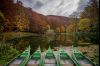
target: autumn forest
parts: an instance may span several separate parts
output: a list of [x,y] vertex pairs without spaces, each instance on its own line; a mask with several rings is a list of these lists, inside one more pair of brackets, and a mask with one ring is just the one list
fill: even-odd
[[[74,13],[69,16],[65,16],[51,15],[44,15],[37,12],[32,9],[33,8],[23,6],[23,2],[21,0],[17,0],[15,4],[13,0],[0,0],[0,66],[1,66],[9,61],[20,53],[30,44],[35,49],[36,49],[38,45],[42,46],[46,46],[41,49],[48,47],[49,43],[53,47],[57,46],[57,43],[60,47],[60,44],[66,46],[66,45],[68,46],[72,43],[74,43],[81,47],[82,48],[81,46],[87,47],[91,46],[96,48],[97,52],[96,52],[97,54],[92,57],[87,55],[89,57],[93,60],[93,61],[98,63],[99,61],[98,56],[99,58],[98,50],[97,48],[99,44],[99,0],[90,0],[88,4],[84,9],[83,11],[76,14],[76,12],[72,12]],[[70,44],[66,42],[69,42],[65,40],[67,40],[71,41]],[[71,37],[70,39],[66,39],[66,37]],[[80,43],[84,43],[83,45],[79,44]],[[66,36],[67,34],[72,36]],[[90,45],[88,44],[84,44],[86,43],[90,43]],[[52,37],[51,35],[53,35],[53,39]],[[85,54],[84,50],[83,48],[83,51]],[[39,43],[38,41],[40,41],[40,44]],[[47,36],[48,34],[49,36],[49,37]],[[33,37],[30,37],[31,35]],[[87,48],[88,50],[90,49],[88,48]],[[73,37],[74,34],[74,39]],[[72,38],[72,42],[71,40]],[[79,43],[77,43],[78,41]],[[37,45],[35,45],[36,43]],[[52,11],[52,8],[51,9]],[[29,39],[30,38],[30,41]],[[73,42],[74,41],[76,42]],[[95,49],[94,50],[95,52]],[[11,54],[13,55],[10,55]]]
[[[1,15],[0,20],[1,18],[0,25],[0,32],[13,31],[21,31],[26,32],[30,31],[28,32],[42,33],[46,32],[48,29],[52,29],[56,32],[71,32],[73,31],[72,27],[73,29],[73,25],[70,17],[56,16],[51,15],[47,16],[45,16],[41,14],[37,13],[30,8],[28,8],[24,7],[22,2],[20,1],[19,0],[16,4],[12,2],[14,1],[12,0],[1,0],[0,5],[0,17]],[[99,9],[98,2],[97,2],[93,0],[92,0],[90,5],[85,8],[84,12],[82,12],[80,17],[82,18],[78,19],[78,28],[79,26],[78,31],[84,32],[85,31],[99,32],[98,31],[98,23],[99,17],[98,19],[99,15],[98,16],[99,12]],[[85,24],[87,25],[84,25]]]

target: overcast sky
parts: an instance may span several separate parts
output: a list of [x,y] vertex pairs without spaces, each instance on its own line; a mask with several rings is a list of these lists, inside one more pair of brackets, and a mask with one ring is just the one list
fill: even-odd
[[87,4],[88,4],[89,0],[19,0],[22,1],[24,6],[27,7],[31,7],[32,9],[32,10],[44,15],[53,15],[64,16],[68,16],[72,14],[74,12],[82,11]]

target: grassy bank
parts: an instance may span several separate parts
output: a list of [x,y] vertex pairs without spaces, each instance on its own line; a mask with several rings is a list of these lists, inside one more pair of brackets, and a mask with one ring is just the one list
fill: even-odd
[[28,33],[24,32],[6,32],[1,34],[0,35],[0,40],[3,41],[9,40],[12,39],[25,37],[32,36],[37,36],[37,34],[26,32]]
[[0,66],[2,66],[8,62],[19,54],[19,51],[14,48],[8,44],[0,44]]

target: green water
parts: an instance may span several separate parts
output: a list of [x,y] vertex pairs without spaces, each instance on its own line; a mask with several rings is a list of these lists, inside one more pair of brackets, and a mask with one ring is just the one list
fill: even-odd
[[35,51],[39,45],[43,51],[44,50],[48,48],[50,45],[53,49],[55,47],[59,47],[60,45],[65,46],[71,46],[72,44],[72,36],[70,35],[40,35],[38,36],[33,36],[21,38],[11,39],[13,40],[7,40],[7,43],[11,44],[13,47],[20,51],[25,49],[26,47],[30,45],[33,51]]
[[35,51],[39,45],[43,51],[44,50],[48,48],[50,45],[52,48],[62,46],[60,45],[68,47],[66,46],[72,46],[73,45],[78,47],[79,46],[85,46],[98,45],[94,43],[93,43],[89,40],[91,40],[89,37],[81,35],[76,35],[72,36],[74,35],[64,34],[57,34],[53,35],[39,35],[27,37],[20,38],[10,39],[4,42],[8,43],[18,50],[20,51],[25,49],[26,47],[30,45],[33,51],[34,50]]

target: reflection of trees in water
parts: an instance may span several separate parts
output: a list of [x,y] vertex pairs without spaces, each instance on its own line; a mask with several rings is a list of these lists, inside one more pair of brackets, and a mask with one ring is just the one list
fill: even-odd
[[51,40],[51,44],[55,46],[65,45],[68,46],[66,45],[71,45],[71,42],[70,42],[66,40],[71,40],[69,41],[73,40],[71,38],[67,38],[72,36],[68,36],[65,34],[58,34],[60,35],[55,35],[55,38],[52,42]]
[[[26,47],[30,45],[32,49],[32,51],[35,51],[39,45],[40,45],[43,50],[47,49],[49,46],[49,44],[52,48],[55,47],[62,45],[65,46],[72,46],[72,44],[79,46],[77,42],[76,45],[74,42],[85,40],[81,38],[83,38],[85,38],[81,36],[81,37],[78,35],[77,36],[79,39],[77,41],[73,40],[73,36],[72,35],[62,34],[57,34],[55,35],[50,35],[46,36],[48,35],[39,36],[35,36],[31,37],[33,36],[29,37],[19,38],[8,41],[7,43],[12,44],[14,47],[15,48],[20,51],[23,51]],[[74,38],[76,38],[76,35],[74,35]]]
[[78,46],[78,33],[77,32],[73,32],[73,36],[72,34],[73,38],[72,43],[74,46]]
[[32,51],[35,51],[39,45],[40,45],[42,49],[47,49],[49,45],[52,47],[63,45],[71,45],[71,42],[70,42],[72,38],[71,37],[71,36],[66,35],[62,34],[64,35],[58,34],[60,35],[50,35],[48,36],[44,35],[46,36],[42,36],[34,37],[36,36],[30,37],[19,38],[8,41],[9,43],[13,44],[14,47],[20,51],[25,49],[28,45],[31,45]]
[[94,33],[90,32],[92,33],[84,32],[82,33],[80,33],[79,36],[80,41],[83,42],[90,43],[99,44],[99,38],[98,34]]

